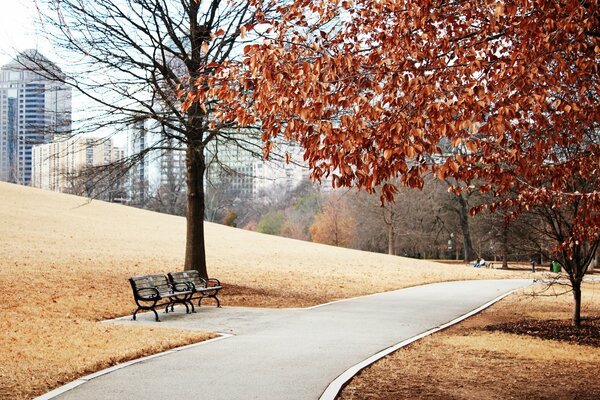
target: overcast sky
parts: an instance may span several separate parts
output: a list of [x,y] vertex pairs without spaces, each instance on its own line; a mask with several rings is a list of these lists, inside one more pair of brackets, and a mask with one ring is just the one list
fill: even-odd
[[8,63],[14,56],[16,52],[31,48],[35,48],[42,52],[48,59],[55,60],[52,47],[38,35],[35,34],[35,29],[36,20],[39,20],[37,13],[35,0],[0,0],[0,66]]

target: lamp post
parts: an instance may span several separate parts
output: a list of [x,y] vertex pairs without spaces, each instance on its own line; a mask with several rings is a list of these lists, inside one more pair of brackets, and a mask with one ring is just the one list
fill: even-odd
[[454,234],[452,233],[450,233],[450,237],[448,241],[448,250],[450,253],[450,258],[452,258],[452,253],[453,246]]

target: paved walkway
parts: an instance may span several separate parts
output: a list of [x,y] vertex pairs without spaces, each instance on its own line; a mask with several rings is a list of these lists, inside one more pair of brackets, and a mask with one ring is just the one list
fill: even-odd
[[[319,398],[329,384],[344,371],[384,349],[457,318],[510,291],[531,284],[531,280],[498,280],[455,282],[428,285],[347,300],[306,309],[260,309],[225,307],[221,309],[202,307],[197,314],[187,315],[181,313],[167,314],[161,313],[161,327],[173,326],[222,332],[233,336],[162,355],[104,374],[58,396],[59,399],[156,399],[205,398],[213,400],[286,399],[310,400]],[[156,326],[151,320],[153,315],[141,315],[138,322],[128,322],[129,318],[114,320],[119,323],[132,323]]]

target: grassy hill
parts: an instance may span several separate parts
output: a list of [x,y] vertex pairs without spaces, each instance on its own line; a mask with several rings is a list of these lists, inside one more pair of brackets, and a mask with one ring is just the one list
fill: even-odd
[[[66,266],[76,269],[89,268],[128,274],[155,273],[181,269],[183,265],[185,232],[185,219],[135,208],[4,183],[0,183],[0,236],[3,244],[0,250],[0,262],[3,268],[46,270]],[[291,292],[303,296],[296,305],[307,305],[328,298],[346,297],[440,280],[506,277],[507,273],[500,271],[476,270],[459,265],[451,267],[427,261],[351,250],[255,233],[206,222],[206,243],[209,274],[233,285],[255,289]],[[308,281],[329,281],[327,293],[314,293],[319,299],[310,299],[300,285]],[[268,306],[290,306],[271,299],[264,299]],[[332,289],[331,282],[344,287]]]

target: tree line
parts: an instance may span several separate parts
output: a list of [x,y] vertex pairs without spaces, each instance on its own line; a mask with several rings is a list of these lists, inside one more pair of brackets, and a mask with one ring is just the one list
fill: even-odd
[[508,220],[505,213],[482,213],[475,215],[468,213],[471,208],[486,201],[485,196],[479,192],[463,193],[460,197],[448,191],[448,184],[429,176],[422,190],[401,188],[393,201],[382,206],[377,198],[365,192],[352,189],[323,190],[321,186],[307,183],[268,204],[240,209],[229,208],[223,219],[231,218],[231,211],[245,223],[236,226],[264,233],[337,246],[414,258],[441,259],[471,261],[478,257],[495,261],[507,269],[510,261],[528,262],[533,258],[548,261],[558,258],[552,248],[550,239],[541,232],[542,218],[533,212]]

